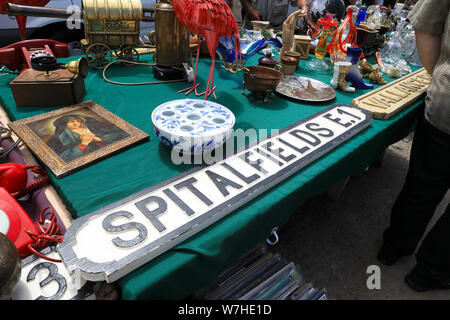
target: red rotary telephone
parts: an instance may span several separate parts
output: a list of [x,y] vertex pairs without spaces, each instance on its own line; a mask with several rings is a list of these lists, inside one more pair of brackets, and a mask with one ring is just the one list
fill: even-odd
[[68,45],[64,43],[53,40],[45,39],[33,39],[31,40],[26,40],[15,43],[2,48],[0,48],[0,64],[5,65],[9,70],[13,71],[17,70],[21,72],[27,69],[31,68],[31,58],[38,55],[51,56],[58,58],[68,57],[69,55]]
[[[15,163],[0,164],[0,232],[5,234],[10,240],[14,242],[22,259],[34,253],[43,258],[55,262],[60,262],[60,260],[51,259],[38,252],[53,243],[62,241],[62,236],[60,233],[52,207],[45,208],[41,213],[40,218],[36,225],[33,222],[16,200],[39,187],[46,185],[49,181],[49,177],[41,167],[36,165],[29,166]],[[31,169],[33,172],[44,175],[32,183],[27,185],[27,169]],[[46,219],[46,214],[50,209],[50,217]]]

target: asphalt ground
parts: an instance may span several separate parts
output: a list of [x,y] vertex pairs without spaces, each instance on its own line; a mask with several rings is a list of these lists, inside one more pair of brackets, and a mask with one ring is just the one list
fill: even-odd
[[[377,261],[376,255],[382,244],[382,233],[389,223],[390,217],[390,210],[403,185],[407,171],[412,137],[410,136],[390,146],[386,151],[381,166],[371,166],[364,174],[351,177],[339,197],[333,199],[325,194],[310,199],[299,207],[287,223],[278,230],[279,242],[269,249],[274,252],[278,252],[288,260],[296,263],[307,282],[312,282],[317,287],[327,287],[328,298],[332,300],[391,300],[450,299],[450,290],[439,290],[422,293],[415,292],[406,285],[404,278],[415,266],[416,260],[414,255],[400,259],[395,266],[387,267]],[[380,267],[380,289],[368,289],[367,282],[373,271],[368,273],[368,267],[374,265]],[[441,215],[450,201],[450,190],[437,209],[429,226],[428,231]]]

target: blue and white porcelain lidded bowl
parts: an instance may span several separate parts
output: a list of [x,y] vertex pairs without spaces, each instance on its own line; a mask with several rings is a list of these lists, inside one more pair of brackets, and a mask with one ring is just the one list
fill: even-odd
[[195,154],[209,152],[223,144],[231,134],[235,123],[235,116],[229,109],[217,103],[205,100],[193,99],[181,99],[167,102],[156,107],[152,113],[151,117],[155,132],[161,142],[171,147],[184,153]]

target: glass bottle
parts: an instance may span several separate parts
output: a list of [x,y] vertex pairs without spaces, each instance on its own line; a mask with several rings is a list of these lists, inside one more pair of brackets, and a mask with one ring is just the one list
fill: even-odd
[[413,30],[401,38],[402,39],[401,44],[401,58],[405,60],[409,59],[413,53],[416,47],[416,43],[415,34]]
[[382,49],[380,53],[383,61],[388,64],[394,65],[398,62],[401,57],[402,52],[402,48],[400,40],[401,33],[398,31],[394,31],[396,32],[393,32],[392,36],[385,45]]

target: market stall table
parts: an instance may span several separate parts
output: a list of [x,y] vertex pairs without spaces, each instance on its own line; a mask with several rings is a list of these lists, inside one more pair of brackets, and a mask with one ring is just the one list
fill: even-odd
[[[381,153],[389,145],[403,138],[412,130],[423,98],[387,120],[373,120],[370,127],[278,185],[204,230],[119,280],[123,299],[177,299],[184,298],[211,282],[219,273],[236,261],[238,257],[268,237],[273,228],[285,224],[297,208],[308,198],[325,192],[338,181],[352,175],[362,173]],[[191,164],[176,165],[171,162],[171,151],[159,141],[153,130],[150,116],[154,108],[165,102],[186,97],[176,92],[187,87],[187,82],[140,86],[121,86],[107,83],[103,80],[101,71],[90,70],[85,82],[87,94],[82,101],[92,100],[138,128],[150,134],[150,140],[109,157],[60,179],[51,176],[52,182],[61,199],[74,218],[83,216],[183,172],[195,166]],[[275,93],[268,104],[252,94],[242,95],[242,73],[233,74],[221,68],[217,62],[215,74],[217,102],[229,108],[236,116],[235,129],[266,129],[268,134],[273,129],[281,129],[335,104],[350,104],[352,99],[370,90],[359,90],[355,93],[336,91],[336,99],[320,104],[309,104],[287,99]],[[0,102],[11,120],[18,120],[54,110],[54,108],[16,107],[8,84],[15,76],[8,75],[0,77]],[[117,64],[108,70],[108,78],[123,82],[141,82],[154,80],[149,66],[121,67]],[[308,69],[307,65],[308,60],[302,60],[296,74],[328,83],[332,77],[332,70],[320,73]],[[201,86],[205,84],[210,62],[206,59],[200,61],[198,76]],[[246,65],[255,65],[260,56],[256,55],[249,60]],[[72,56],[60,62],[73,60]],[[149,55],[141,60],[150,61]],[[411,66],[413,72],[419,68]],[[385,77],[387,81],[395,80]]]

